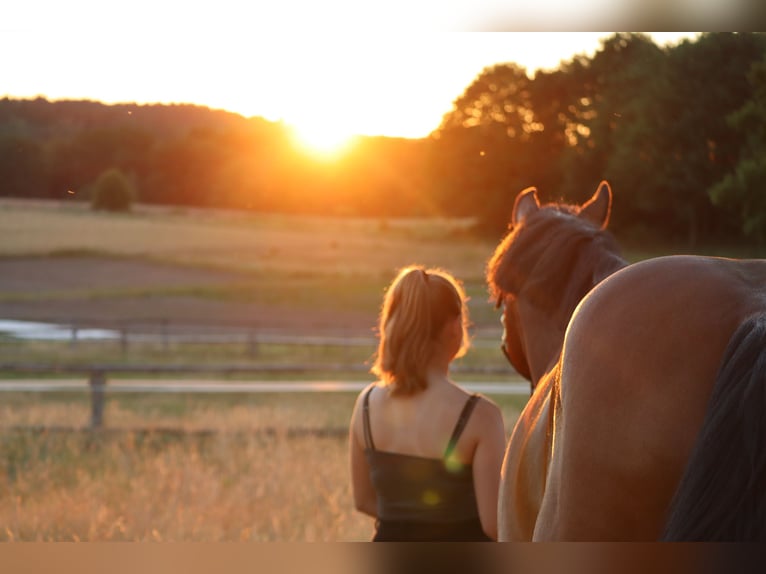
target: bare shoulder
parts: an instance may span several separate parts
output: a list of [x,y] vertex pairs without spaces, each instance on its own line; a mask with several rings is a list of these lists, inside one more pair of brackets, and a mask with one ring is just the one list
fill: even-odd
[[378,382],[374,382],[369,384],[361,390],[357,396],[355,403],[355,407],[361,407],[365,396],[372,389],[377,386],[378,386]]
[[494,413],[501,416],[501,412],[500,408],[492,399],[481,393],[475,393],[478,398],[475,408],[480,409],[486,414]]
[[478,399],[474,408],[474,413],[472,417],[474,424],[483,432],[495,432],[499,429],[504,430],[504,424],[502,412],[498,405],[494,401],[482,394],[478,394]]
[[378,382],[373,382],[366,386],[357,396],[353,409],[351,421],[352,427],[357,428],[361,431],[362,420],[361,419],[361,412],[365,395],[373,388],[377,386]]

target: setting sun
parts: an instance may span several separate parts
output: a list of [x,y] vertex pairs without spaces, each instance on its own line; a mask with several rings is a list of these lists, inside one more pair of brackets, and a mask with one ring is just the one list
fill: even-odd
[[310,154],[325,159],[333,159],[343,154],[352,144],[356,136],[341,126],[328,122],[314,121],[291,126],[292,135],[295,142],[298,146]]

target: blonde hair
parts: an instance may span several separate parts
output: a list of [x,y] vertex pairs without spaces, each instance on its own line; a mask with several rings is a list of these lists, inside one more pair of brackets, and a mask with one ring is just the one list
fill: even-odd
[[413,394],[427,387],[426,370],[437,348],[435,342],[448,320],[460,316],[462,330],[462,342],[456,358],[463,356],[469,347],[467,298],[461,284],[449,273],[440,269],[426,269],[421,266],[409,266],[401,269],[386,291],[379,318],[379,342],[374,364],[370,371],[380,378],[384,385],[389,386],[392,394]]

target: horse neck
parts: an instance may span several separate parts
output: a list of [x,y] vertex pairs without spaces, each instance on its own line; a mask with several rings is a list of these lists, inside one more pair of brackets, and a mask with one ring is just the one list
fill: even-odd
[[629,265],[627,260],[617,253],[608,253],[596,268],[594,268],[592,289],[599,283],[609,276]]
[[535,386],[557,363],[561,354],[567,322],[552,315],[546,315],[538,309],[529,306],[520,312],[525,326],[525,344],[531,377]]
[[[523,305],[520,310],[525,328],[527,354],[532,380],[536,384],[558,364],[563,347],[566,330],[576,307],[562,302],[557,309],[546,312],[531,305]],[[610,253],[592,270],[593,281],[585,290],[584,294],[580,301],[599,283],[612,274],[627,266],[628,262],[619,255]]]

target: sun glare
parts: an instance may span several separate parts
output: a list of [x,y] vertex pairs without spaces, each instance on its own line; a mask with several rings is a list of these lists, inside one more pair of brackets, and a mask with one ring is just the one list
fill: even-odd
[[320,123],[302,123],[291,127],[294,141],[303,150],[311,155],[325,159],[336,159],[350,148],[356,136],[337,125],[318,122]]

